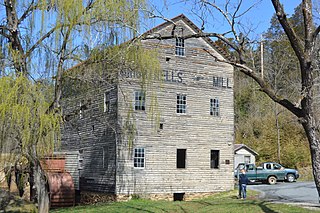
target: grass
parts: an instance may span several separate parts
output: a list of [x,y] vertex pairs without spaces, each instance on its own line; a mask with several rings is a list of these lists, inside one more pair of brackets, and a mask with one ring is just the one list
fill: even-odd
[[235,189],[235,191],[219,193],[216,194],[207,198],[190,201],[178,201],[174,202],[170,201],[154,201],[141,199],[133,200],[126,202],[117,202],[105,204],[101,204],[86,206],[78,206],[76,207],[52,210],[53,213],[65,213],[69,212],[86,213],[106,213],[110,212],[114,213],[119,212],[123,213],[127,212],[129,213],[140,212],[159,213],[157,212],[188,213],[198,212],[201,213],[211,212],[228,213],[297,213],[320,212],[320,209],[317,211],[284,204],[276,204],[263,201],[258,199],[258,193],[253,191],[248,191],[249,197],[245,200],[240,200],[236,198],[237,192]]
[[302,181],[313,181],[314,179],[313,180],[312,167],[311,166],[307,167],[299,168],[299,170],[300,178],[297,180]]

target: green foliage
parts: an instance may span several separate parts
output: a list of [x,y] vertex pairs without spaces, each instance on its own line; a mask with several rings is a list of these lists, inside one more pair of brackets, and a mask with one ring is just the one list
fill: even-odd
[[308,143],[302,128],[294,117],[294,116],[279,106],[276,106],[274,102],[262,92],[256,89],[257,87],[254,82],[242,75],[236,78],[235,101],[236,125],[236,143],[240,143],[245,144],[254,149],[259,155],[257,158],[257,163],[268,161],[278,161],[278,139],[276,123],[276,113],[279,121],[280,141],[280,159],[282,164],[289,167],[304,167],[310,165],[310,156]]
[[23,76],[19,76],[17,77],[4,77],[0,78],[0,121],[1,153],[7,153],[16,154],[15,161],[25,162],[23,158],[30,160],[30,153],[31,147],[35,146],[38,157],[52,153],[55,142],[59,142],[60,122],[60,118],[59,113],[53,112],[48,112],[49,103],[45,99],[42,89],[41,84],[33,84],[30,80]]

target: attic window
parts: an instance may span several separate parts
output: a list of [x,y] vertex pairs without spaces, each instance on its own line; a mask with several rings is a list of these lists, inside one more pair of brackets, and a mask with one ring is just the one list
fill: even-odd
[[184,38],[178,37],[177,36],[176,41],[175,54],[178,56],[185,56],[185,49]]

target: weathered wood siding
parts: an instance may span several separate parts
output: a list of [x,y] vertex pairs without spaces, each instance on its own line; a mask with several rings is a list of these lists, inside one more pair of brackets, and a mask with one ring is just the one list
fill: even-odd
[[[152,88],[148,89],[146,93],[146,111],[134,111],[132,122],[136,125],[137,133],[132,148],[127,146],[127,140],[120,141],[117,145],[117,194],[176,193],[213,192],[233,189],[233,171],[234,117],[233,90],[233,68],[229,65],[216,62],[204,49],[218,57],[222,57],[206,42],[201,38],[185,39],[185,56],[175,56],[175,39],[159,41],[148,40],[143,42],[146,48],[158,48],[161,65],[162,69],[169,74],[162,83],[155,82]],[[119,116],[123,124],[131,104],[124,100],[134,100],[134,91],[138,91],[139,87],[135,79],[131,79],[131,85],[124,81],[119,86],[123,92],[119,94],[118,108]],[[163,125],[163,129],[157,129],[158,122],[151,121],[148,112],[151,102],[151,95],[155,91],[158,104],[157,108],[160,113],[160,121]],[[133,148],[145,147],[145,169],[138,169],[133,167]],[[187,114],[176,114],[177,94],[187,94]],[[177,149],[186,149],[186,169],[177,169],[176,162]],[[220,150],[219,168],[213,170],[210,166],[210,150]],[[210,116],[210,101],[214,98],[218,98],[220,102],[220,117]],[[228,80],[228,87],[213,87],[213,77],[222,77]],[[185,34],[194,33],[191,28],[181,21],[177,21],[177,28],[182,27]],[[157,32],[164,36],[172,33],[172,25]],[[180,81],[176,72],[182,72]]]
[[[222,57],[209,43],[202,38],[185,39],[185,56],[175,56],[175,39],[163,40],[149,40],[143,41],[145,48],[158,49],[161,66],[164,73],[164,82],[155,81],[146,92],[146,111],[133,111],[134,92],[140,90],[139,79],[130,78],[129,75],[111,88],[110,85],[96,85],[83,89],[77,89],[72,88],[72,92],[65,91],[63,103],[64,114],[66,119],[62,128],[62,151],[78,151],[81,159],[80,172],[80,189],[99,192],[112,193],[119,195],[137,194],[208,193],[233,189],[234,133],[233,76],[233,68],[229,65],[216,62],[212,56]],[[145,148],[145,168],[141,169],[133,168],[133,148]],[[187,96],[187,114],[176,114],[177,94],[183,94]],[[177,149],[186,149],[186,168],[176,169]],[[128,120],[134,125],[137,130],[132,144],[127,140],[128,136],[123,128]],[[216,117],[210,114],[210,101],[214,98],[218,98],[220,105],[220,116]],[[183,34],[194,33],[194,27],[182,19],[177,22],[177,29],[183,28]],[[210,164],[211,150],[219,150],[219,168],[211,168]],[[111,99],[111,109],[109,113],[104,112],[104,95],[105,91],[110,91]],[[171,34],[173,26],[168,24],[157,30],[162,35]],[[152,106],[155,110],[153,115],[160,114],[159,123],[155,119],[151,119],[152,115],[149,111],[155,97],[158,104]],[[215,87],[212,80],[216,77],[223,78],[223,87]],[[80,101],[82,105],[82,110],[80,114]],[[161,122],[163,129],[158,128]]]
[[[71,159],[77,161],[79,168],[79,177],[80,181],[79,186],[80,190],[101,192],[108,193],[115,193],[116,154],[116,143],[117,139],[116,135],[117,113],[117,87],[113,87],[102,85],[90,85],[88,89],[84,89],[80,86],[71,93],[66,90],[63,96],[63,112],[65,119],[62,126],[62,138],[61,151],[69,152],[74,151],[79,152],[79,159]],[[109,91],[110,97],[110,111],[105,113],[104,106],[104,93]]]

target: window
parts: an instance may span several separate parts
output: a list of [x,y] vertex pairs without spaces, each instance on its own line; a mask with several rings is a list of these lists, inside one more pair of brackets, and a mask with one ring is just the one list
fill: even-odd
[[78,169],[81,170],[83,169],[84,165],[84,151],[85,150],[81,149],[80,148],[78,157],[78,161],[79,165],[78,163]]
[[274,169],[279,170],[283,167],[279,164],[274,164]]
[[215,169],[219,168],[219,150],[211,150],[211,168],[217,168]]
[[271,171],[271,164],[266,164],[266,169],[270,169]]
[[80,101],[79,106],[80,107],[79,114],[79,118],[82,119],[83,117],[83,106],[82,101]]
[[215,99],[210,99],[210,115],[216,116],[220,116],[220,112],[219,99],[217,98],[213,98]]
[[144,168],[145,166],[145,152],[144,148],[135,148],[134,151],[134,167],[137,168]]
[[103,148],[102,146],[102,168],[104,169],[108,168],[108,147],[104,146]]
[[104,112],[110,112],[110,92],[105,92],[104,95]]
[[251,163],[251,157],[249,156],[244,156],[244,162],[248,164]]
[[135,110],[145,110],[145,92],[140,91],[136,91],[135,94]]
[[216,87],[222,87],[223,85],[223,78],[221,77],[213,77],[213,86]]
[[159,128],[160,129],[162,130],[163,128],[163,123],[160,123]]
[[254,170],[254,166],[251,164],[245,166],[248,167],[246,169],[247,171],[252,170]]
[[184,39],[179,37],[177,39],[176,37],[176,41],[175,54],[178,56],[184,56],[185,54]]
[[177,149],[177,168],[186,168],[186,149]]
[[180,113],[186,113],[186,95],[178,94],[177,97],[177,111],[175,112]]

